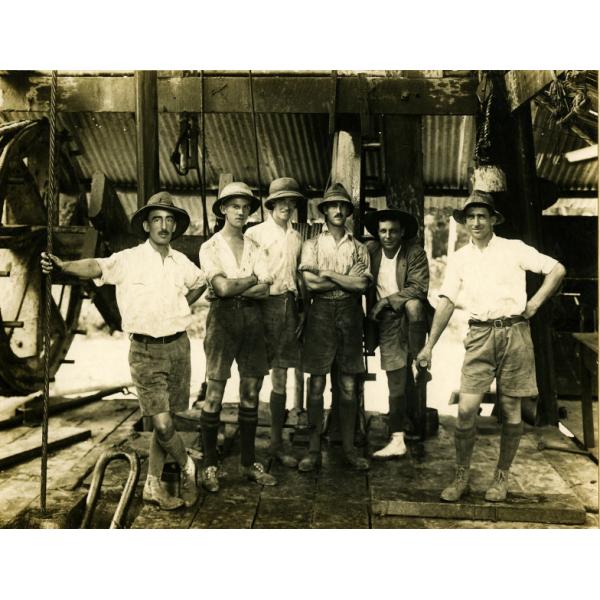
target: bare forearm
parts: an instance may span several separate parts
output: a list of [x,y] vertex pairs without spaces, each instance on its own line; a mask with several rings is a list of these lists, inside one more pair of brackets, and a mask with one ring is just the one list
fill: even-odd
[[560,286],[565,276],[566,271],[563,265],[559,263],[557,263],[551,272],[546,275],[541,286],[534,295],[530,298],[529,303],[538,308],[544,304],[544,302],[554,294]]
[[357,292],[361,293],[365,291],[369,285],[369,281],[368,277],[362,276],[358,276],[342,275],[331,271],[327,271],[326,278],[333,282],[340,288],[349,292]]
[[212,283],[213,288],[217,296],[224,298],[236,296],[243,294],[247,290],[257,284],[257,279],[255,275],[248,276],[243,278],[231,279],[222,275],[218,275],[213,278]]
[[446,327],[454,311],[455,306],[448,298],[442,297],[436,309],[428,340],[426,346],[432,349],[435,345]]
[[311,291],[318,292],[322,292],[331,291],[339,288],[338,286],[327,278],[321,276],[305,270],[302,274],[306,287]]
[[60,269],[63,273],[85,279],[90,279],[102,277],[102,271],[96,259],[80,259],[82,260],[70,261],[62,261],[60,265]]
[[187,301],[190,306],[200,298],[206,289],[206,285],[196,289],[190,290],[186,296]]
[[263,283],[254,285],[246,290],[241,294],[244,297],[255,299],[263,299],[269,297],[269,285]]

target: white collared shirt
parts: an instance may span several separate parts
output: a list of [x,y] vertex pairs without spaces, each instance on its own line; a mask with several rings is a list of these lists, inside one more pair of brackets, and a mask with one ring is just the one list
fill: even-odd
[[382,251],[381,261],[376,284],[377,298],[379,300],[387,297],[400,291],[397,282],[397,260],[400,250],[400,246],[394,256],[390,259],[387,258],[382,247]]
[[116,298],[122,321],[122,328],[125,332],[143,334],[155,337],[162,337],[183,331],[189,326],[191,319],[191,311],[185,296],[189,290],[199,288],[206,284],[206,278],[202,270],[195,266],[184,254],[171,248],[164,260],[158,251],[153,248],[148,240],[138,246],[115,253],[108,257],[96,259],[102,272],[102,277],[93,280],[96,285],[111,284],[116,285]]
[[448,297],[455,305],[460,291],[463,302],[472,319],[485,320],[520,315],[525,309],[527,301],[526,286],[526,271],[544,274],[550,273],[557,263],[555,259],[542,254],[532,247],[519,240],[506,239],[493,235],[487,246],[480,250],[472,241],[454,253],[448,264],[444,282],[438,295]]
[[297,294],[297,270],[303,242],[300,235],[288,221],[285,229],[278,225],[271,216],[264,222],[248,229],[245,235],[257,243],[265,252],[268,270],[273,280],[270,290],[270,295],[280,295],[289,292]]
[[272,279],[269,273],[265,253],[256,242],[244,234],[243,238],[244,242],[242,258],[239,265],[234,254],[221,232],[217,232],[208,240],[201,245],[199,255],[200,264],[205,274],[210,291],[206,299],[212,299],[216,297],[212,289],[212,280],[217,275],[223,275],[228,278],[235,279],[248,277],[254,274],[260,282],[270,283]]

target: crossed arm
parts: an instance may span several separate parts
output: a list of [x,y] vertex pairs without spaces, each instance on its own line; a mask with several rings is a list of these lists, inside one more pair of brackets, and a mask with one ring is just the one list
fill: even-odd
[[259,283],[257,276],[253,274],[249,276],[241,278],[228,278],[221,273],[213,277],[211,284],[214,291],[217,296],[223,298],[227,298],[236,296],[240,296],[256,299],[263,299],[269,296],[269,283]]
[[339,289],[350,292],[357,292],[361,293],[365,291],[370,283],[370,279],[365,275],[366,267],[362,262],[357,262],[351,269],[347,275],[343,275],[329,270],[323,270],[304,268],[302,275],[308,289],[315,292],[324,292]]

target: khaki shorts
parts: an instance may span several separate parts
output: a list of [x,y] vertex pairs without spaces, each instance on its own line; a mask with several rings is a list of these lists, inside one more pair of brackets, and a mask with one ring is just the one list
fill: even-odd
[[289,292],[281,295],[272,296],[260,301],[268,359],[271,368],[299,368],[301,364],[301,348],[300,343],[296,335],[296,331],[299,321],[296,299],[293,293]]
[[538,394],[536,378],[534,353],[528,321],[522,321],[507,327],[497,327],[490,325],[471,325],[464,341],[466,352],[463,364],[460,391],[471,394],[483,394],[488,391],[492,382],[496,377],[498,393],[514,397],[532,397]]
[[403,368],[407,366],[408,348],[406,319],[403,311],[400,313],[390,309],[384,309],[380,314],[378,325],[379,329],[379,337],[381,368],[385,371],[394,371]]

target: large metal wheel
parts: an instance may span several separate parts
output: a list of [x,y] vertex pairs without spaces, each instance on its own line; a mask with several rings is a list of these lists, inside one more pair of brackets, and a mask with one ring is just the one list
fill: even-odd
[[[44,119],[37,121],[23,121],[0,126],[0,393],[16,395],[29,393],[43,388],[44,359],[43,338],[44,287],[39,258],[46,245],[46,198],[48,191],[48,153],[49,131],[48,122]],[[52,287],[50,373],[53,377],[67,353],[75,333],[83,297],[82,286],[77,282],[55,278]],[[71,161],[63,139],[57,142],[57,179],[59,192],[57,229],[72,230],[87,223],[85,194],[78,169]]]

